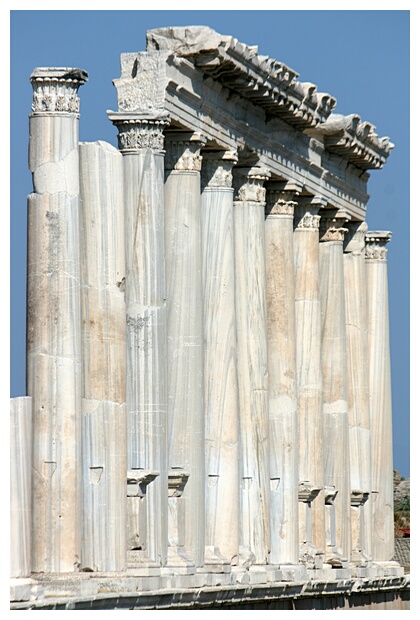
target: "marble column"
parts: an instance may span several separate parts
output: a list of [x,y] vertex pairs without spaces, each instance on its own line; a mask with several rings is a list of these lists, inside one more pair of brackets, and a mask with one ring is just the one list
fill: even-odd
[[205,430],[206,494],[205,564],[225,562],[235,565],[238,561],[239,547],[239,482],[238,453],[239,444],[238,389],[236,359],[236,330],[235,305],[232,166],[237,162],[236,153],[215,151],[205,154],[202,166],[202,195],[201,199],[202,215],[203,286],[204,324],[204,396]]
[[78,139],[79,100],[77,96],[78,88],[87,81],[87,73],[81,69],[61,68],[38,68],[30,77],[34,92],[30,124],[29,167],[32,173],[34,192],[28,196],[27,345],[27,394],[32,397],[33,417],[32,572],[71,572],[79,569],[81,546],[81,328],[79,230],[79,162]]
[[171,545],[169,549],[168,565],[187,565],[192,561],[197,568],[204,565],[205,498],[204,421],[203,295],[202,282],[202,245],[200,187],[200,174],[202,157],[199,152],[205,141],[200,134],[168,132],[165,136],[167,153],[165,160],[166,177],[165,181],[166,255],[167,274],[168,334],[168,432],[169,450],[168,463],[170,479],[181,480],[182,484],[174,495],[171,491],[171,510],[177,513],[176,520],[185,522],[185,537],[182,545]]
[[[295,212],[294,249],[296,337],[298,417],[299,439],[299,481],[302,488],[301,497],[305,504],[301,509],[300,528],[305,540],[301,537],[301,555],[307,559],[305,563],[316,564],[321,552],[325,550],[324,440],[321,343],[321,313],[319,267],[319,209],[325,207],[326,201],[318,197],[299,197]],[[311,532],[307,530],[308,518],[308,510],[310,514]]]
[[349,431],[351,506],[352,536],[351,560],[358,566],[364,566],[371,557],[371,509],[372,505],[371,486],[371,440],[369,406],[368,344],[367,335],[367,299],[365,257],[365,236],[368,225],[364,222],[349,222],[347,226],[349,230],[345,237],[344,248],[344,276],[345,298],[347,369],[347,379]]
[[378,562],[386,562],[392,559],[394,552],[393,496],[392,411],[388,303],[387,250],[385,246],[391,240],[391,233],[387,231],[368,231],[366,235],[366,275],[368,322],[369,394],[372,452],[372,489],[374,493],[373,505],[372,546],[373,561]]
[[324,479],[326,487],[333,487],[337,493],[334,501],[336,550],[331,544],[327,546],[327,562],[335,566],[343,565],[350,557],[351,545],[349,442],[347,391],[347,375],[344,274],[343,261],[343,245],[344,235],[347,230],[343,226],[351,217],[340,211],[327,209],[322,212],[320,227],[320,283],[321,305],[322,361],[324,432]]
[[127,552],[126,519],[126,435],[125,392],[126,356],[124,283],[125,278],[123,164],[121,153],[106,142],[80,143],[80,232],[82,299],[82,454],[83,514],[82,569],[98,571],[121,571],[125,569]]
[[30,397],[20,397],[10,399],[10,578],[27,577],[31,571],[31,505],[32,493],[31,489],[32,477],[32,403]]
[[271,183],[267,186],[265,234],[266,267],[267,330],[268,370],[269,460],[270,492],[270,563],[297,565],[299,561],[298,493],[298,458],[299,454],[296,381],[295,292],[294,260],[293,251],[293,217],[296,204],[294,198],[301,188],[290,183]]
[[268,392],[267,314],[266,301],[266,263],[264,211],[265,203],[265,183],[271,174],[264,168],[255,167],[250,168],[238,168],[234,170],[235,197],[234,202],[235,276],[235,297],[237,332],[237,354],[239,397],[240,445],[240,565],[268,564],[270,547],[270,482]]
[[[163,129],[168,125],[168,115],[164,112],[153,115],[109,113],[110,120],[117,126],[119,148],[123,156],[124,178],[126,278],[125,283],[127,364],[126,383],[127,429],[127,460],[129,544],[129,560],[131,564],[165,565],[167,552],[167,375],[166,286],[165,282],[164,143]],[[132,479],[138,482],[136,494],[132,492]]]

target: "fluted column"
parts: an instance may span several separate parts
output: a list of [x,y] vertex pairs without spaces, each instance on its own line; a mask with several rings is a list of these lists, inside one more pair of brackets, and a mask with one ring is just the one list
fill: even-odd
[[205,498],[204,427],[203,291],[202,286],[202,247],[200,185],[201,156],[199,151],[206,141],[199,134],[170,132],[165,135],[167,154],[165,160],[166,177],[165,182],[165,196],[168,321],[168,375],[169,395],[168,426],[169,452],[169,475],[183,480],[183,493],[175,495],[171,511],[175,512],[177,521],[185,520],[185,536],[182,543],[174,544],[169,549],[168,565],[174,565],[192,562],[199,568],[204,562]]
[[[300,494],[305,506],[301,506],[300,529],[301,554],[306,560],[308,566],[315,566],[319,561],[319,551],[325,551],[325,505],[324,482],[324,433],[321,348],[321,313],[319,267],[319,209],[325,206],[325,200],[315,197],[310,198],[300,197],[295,211],[294,250],[295,276],[296,280],[295,289],[297,381],[299,442],[299,480],[302,490]],[[307,532],[310,515],[311,532]]]
[[118,129],[119,148],[123,155],[124,181],[126,278],[125,285],[127,357],[126,395],[127,405],[127,477],[129,484],[128,500],[130,561],[165,564],[167,543],[167,405],[168,401],[166,367],[167,357],[166,305],[164,223],[164,143],[163,130],[168,122],[167,114],[163,112],[153,116],[110,113],[110,118]]
[[265,223],[264,219],[265,191],[263,184],[270,176],[269,170],[255,167],[234,169],[235,198],[234,203],[235,274],[235,303],[236,307],[240,437],[241,446],[240,459],[240,564],[247,566],[253,563],[265,564],[269,561],[270,539],[270,518],[269,513],[270,491],[268,390],[266,279]]
[[82,348],[83,352],[82,379],[82,437],[83,525],[82,568],[97,571],[121,571],[125,569],[127,552],[126,497],[126,382],[125,309],[124,188],[122,155],[115,148],[104,142],[80,143],[80,230],[82,297]]
[[32,549],[32,571],[37,572],[68,572],[78,570],[80,563],[81,537],[81,336],[79,213],[78,88],[87,81],[87,73],[81,69],[59,68],[39,68],[31,74],[34,97],[30,119],[29,167],[32,173],[34,191],[28,198],[27,375],[27,394],[32,397],[33,426]]
[[349,231],[345,238],[344,249],[344,271],[346,330],[347,374],[349,429],[350,471],[352,536],[351,560],[358,566],[364,566],[371,557],[371,510],[372,506],[371,483],[371,440],[369,406],[368,342],[367,337],[367,297],[365,259],[365,235],[368,225],[364,222],[349,222],[347,226]]
[[369,383],[369,393],[372,451],[372,489],[374,493],[373,502],[372,553],[374,562],[386,562],[392,559],[394,552],[393,489],[392,415],[388,301],[387,251],[386,244],[391,240],[391,233],[387,231],[368,231],[366,235],[366,276],[368,319]]
[[[349,559],[351,547],[350,504],[349,447],[346,347],[344,277],[343,262],[343,246],[344,234],[348,230],[342,226],[349,220],[348,214],[326,209],[321,215],[320,240],[320,282],[321,304],[322,349],[323,399],[324,429],[324,479],[326,487],[333,487],[337,493],[334,501],[335,525],[336,530],[335,535],[338,557],[332,541],[335,537],[330,535],[330,545],[327,539],[327,561],[338,566]],[[327,512],[332,513],[331,507]]]
[[237,563],[239,551],[239,470],[238,463],[239,433],[235,301],[232,167],[237,160],[236,153],[228,152],[210,152],[204,156],[202,168],[202,221],[204,336],[204,402],[205,424],[206,494],[206,525],[205,536],[206,550],[205,563]]
[[268,187],[266,197],[265,245],[266,253],[267,340],[268,356],[269,465],[270,487],[270,564],[297,564],[299,560],[298,493],[298,457],[299,453],[298,436],[296,378],[295,298],[295,286],[293,244],[293,216],[296,203],[294,199],[300,188],[291,187],[292,183],[282,184],[270,183]]
[[10,399],[10,574],[11,578],[28,576],[31,571],[31,508],[32,492],[31,488],[32,478],[32,405],[30,397],[19,397]]

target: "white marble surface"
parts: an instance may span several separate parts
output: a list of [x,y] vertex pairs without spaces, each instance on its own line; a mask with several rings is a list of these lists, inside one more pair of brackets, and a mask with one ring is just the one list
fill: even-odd
[[143,148],[131,153],[123,153],[124,175],[126,274],[125,296],[126,302],[127,368],[127,465],[129,469],[139,469],[147,471],[156,471],[160,474],[147,485],[146,499],[147,527],[147,548],[145,552],[152,562],[165,562],[167,542],[167,453],[166,442],[167,406],[168,401],[166,367],[167,359],[164,230],[164,190],[163,153],[149,148]]
[[324,446],[324,423],[322,407],[323,398],[322,387],[321,316],[319,270],[319,218],[318,211],[321,205],[308,203],[295,207],[295,228],[293,237],[295,276],[295,302],[298,410],[299,436],[299,481],[306,481],[313,486],[320,489],[317,496],[311,501],[312,542],[321,550],[325,550]]
[[372,447],[372,488],[374,492],[372,509],[373,513],[372,552],[374,562],[383,562],[390,561],[394,552],[393,507],[392,416],[389,335],[388,288],[386,252],[385,244],[389,241],[391,234],[385,231],[367,231],[366,273],[368,316],[369,382]]
[[125,406],[126,376],[125,313],[124,284],[125,276],[123,170],[122,156],[112,145],[102,142],[80,144],[80,216],[83,372],[82,387],[82,443],[83,526],[81,568],[97,571],[125,570],[126,564],[126,479],[127,475],[126,454],[126,421]]
[[10,399],[10,578],[27,577],[31,571],[31,512],[32,490],[32,399],[28,397],[19,397]]
[[33,174],[34,192],[28,196],[28,283],[27,292],[28,314],[27,343],[27,392],[32,397],[33,413],[33,456],[32,567],[33,571],[64,572],[77,570],[80,563],[81,531],[81,326],[79,231],[79,200],[78,121],[74,114],[30,116],[29,166]]
[[185,523],[185,537],[184,554],[198,567],[204,564],[205,493],[204,430],[204,387],[202,267],[202,245],[200,187],[200,148],[202,143],[199,138],[175,135],[172,140],[167,134],[165,145],[167,152],[165,163],[167,174],[165,182],[165,225],[168,326],[168,466],[169,472],[184,471],[190,474],[182,495]]
[[326,486],[333,486],[338,492],[334,502],[337,548],[342,558],[349,560],[351,541],[350,506],[349,436],[348,423],[345,311],[343,262],[343,241],[325,241],[320,244],[320,281],[321,303],[322,337],[323,401],[324,427],[324,478]]
[[265,222],[267,325],[268,368],[269,374],[268,384],[270,488],[270,527],[271,541],[270,564],[297,564],[299,560],[298,493],[298,452],[299,448],[297,410],[296,375],[295,287],[293,251],[293,215],[294,203],[283,198],[283,194],[268,191],[268,208],[274,205]]
[[270,494],[269,446],[268,388],[267,326],[265,253],[264,191],[256,179],[248,189],[246,181],[242,188],[243,200],[234,200],[235,276],[235,295],[237,330],[237,345],[241,450],[240,457],[240,564],[248,565],[252,563],[267,564],[270,545],[270,517],[269,512]]
[[201,199],[202,217],[204,337],[204,388],[206,479],[206,562],[220,562],[217,551],[230,563],[237,564],[239,549],[239,468],[238,464],[239,450],[238,385],[236,362],[236,338],[233,221],[233,192],[232,188],[215,185],[204,189]]

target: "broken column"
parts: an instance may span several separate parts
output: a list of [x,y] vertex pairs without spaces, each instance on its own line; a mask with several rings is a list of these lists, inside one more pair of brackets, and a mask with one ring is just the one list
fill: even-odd
[[[174,518],[179,521],[185,520],[185,537],[183,545],[174,545],[169,548],[168,566],[188,566],[192,562],[197,568],[204,564],[205,493],[204,435],[203,334],[202,247],[200,187],[200,174],[202,157],[199,150],[206,143],[201,134],[169,132],[165,136],[166,155],[165,160],[166,177],[165,182],[165,236],[168,318],[167,322],[168,336],[168,463],[169,479],[182,481],[176,492],[170,491],[170,510],[180,513]],[[179,540],[178,533],[173,539]]]
[[125,302],[124,295],[125,275],[123,159],[118,150],[104,142],[80,143],[80,229],[82,297],[82,335],[83,367],[82,384],[83,524],[82,569],[98,571],[120,571],[125,569],[127,556],[126,493],[126,418],[125,409],[126,389]]
[[234,202],[235,276],[235,301],[236,307],[240,442],[240,565],[247,567],[252,564],[267,564],[269,560],[270,538],[270,474],[269,451],[268,380],[266,285],[265,223],[264,219],[265,193],[264,182],[270,178],[270,172],[263,167],[235,168],[234,173],[235,196]]
[[87,81],[87,73],[81,69],[63,68],[38,68],[30,77],[34,92],[30,125],[29,166],[33,176],[34,192],[28,196],[27,392],[32,398],[33,415],[32,568],[33,572],[70,572],[78,570],[80,563],[81,529],[81,326],[79,230],[79,162],[78,139],[79,100],[77,96],[78,88]]
[[239,549],[239,469],[238,464],[239,446],[238,387],[237,380],[234,257],[232,167],[238,159],[235,152],[214,151],[205,154],[202,167],[202,186],[203,286],[204,328],[204,401],[205,423],[206,497],[205,564],[237,564]]

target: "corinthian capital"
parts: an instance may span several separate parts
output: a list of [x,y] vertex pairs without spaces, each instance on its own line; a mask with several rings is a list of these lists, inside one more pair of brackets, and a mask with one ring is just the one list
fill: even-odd
[[77,96],[79,87],[85,83],[88,79],[88,75],[86,71],[76,68],[54,68],[44,67],[35,69],[30,76],[30,80],[33,90],[33,98],[32,109],[33,115],[70,114],[78,116],[80,100]]
[[165,145],[166,149],[165,164],[165,168],[169,173],[171,170],[186,171],[200,171],[203,159],[200,151],[207,141],[204,136],[198,133],[180,132],[168,132],[165,136]]
[[274,216],[284,216],[293,217],[295,208],[298,204],[296,198],[302,186],[289,182],[276,182],[270,183],[267,187],[266,214],[267,217]]
[[155,117],[148,117],[144,115],[127,115],[115,113],[108,113],[111,120],[118,130],[118,143],[120,151],[124,153],[139,151],[143,149],[151,149],[155,151],[162,152],[164,148],[164,136],[163,131],[169,123],[169,116],[163,112]]
[[320,242],[336,241],[343,242],[345,234],[348,232],[348,228],[344,227],[343,224],[347,224],[351,216],[343,210],[327,209],[321,213],[320,228]]
[[387,251],[386,244],[391,240],[392,234],[390,231],[368,231],[366,234],[366,248],[365,257],[367,260],[384,261],[386,260]]
[[234,171],[234,178],[235,200],[240,201],[250,201],[265,204],[266,190],[264,187],[264,183],[270,178],[271,174],[267,168],[254,167],[250,168],[236,168]]
[[205,153],[202,164],[202,169],[201,178],[203,190],[215,188],[231,188],[233,178],[232,167],[237,163],[238,159],[236,151],[218,151]]
[[345,252],[350,253],[357,255],[361,254],[365,248],[365,238],[368,228],[367,222],[352,221],[347,224],[348,232],[345,236],[344,249]]

